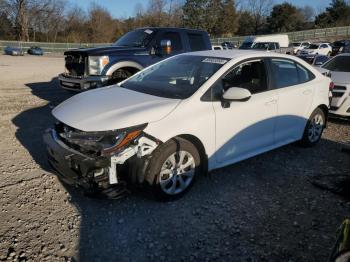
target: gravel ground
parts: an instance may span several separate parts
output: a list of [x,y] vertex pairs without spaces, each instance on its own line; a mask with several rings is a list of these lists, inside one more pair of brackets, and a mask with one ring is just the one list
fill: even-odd
[[308,177],[317,174],[350,173],[350,156],[340,152],[341,142],[350,141],[350,122],[332,120],[321,141],[315,148],[306,149],[290,145],[219,170],[198,179],[196,184],[186,196],[176,202],[160,203],[146,197],[142,193],[136,192],[120,200],[99,200],[85,197],[76,189],[61,184],[48,168],[42,137],[43,131],[54,123],[50,113],[53,107],[71,95],[58,88],[56,76],[63,70],[63,59],[55,57],[12,57],[0,55],[0,148],[2,159],[0,163],[1,178],[0,183],[0,261],[295,261],[326,261],[335,240],[336,231],[342,220],[350,215],[350,202],[342,197],[315,188],[307,181]]

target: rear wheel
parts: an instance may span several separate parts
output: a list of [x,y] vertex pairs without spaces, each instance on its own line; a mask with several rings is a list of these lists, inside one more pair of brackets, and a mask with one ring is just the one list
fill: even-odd
[[307,122],[301,142],[302,145],[305,146],[310,147],[316,144],[321,138],[326,122],[326,121],[325,115],[322,109],[318,108],[311,114],[311,115],[308,121]]
[[193,184],[196,177],[200,171],[200,156],[195,146],[187,140],[180,138],[174,138],[158,148],[152,156],[146,172],[146,179],[151,185],[153,192],[159,200],[172,200],[180,197],[188,191]]

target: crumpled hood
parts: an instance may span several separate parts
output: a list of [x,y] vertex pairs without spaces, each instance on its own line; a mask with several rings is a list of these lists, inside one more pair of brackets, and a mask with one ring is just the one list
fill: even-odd
[[181,100],[175,99],[171,99],[153,96],[133,91],[123,88],[115,86],[102,88],[85,92],[74,96],[57,106],[52,112],[55,118],[64,123],[70,126],[83,131],[102,131],[113,130],[157,121],[163,118],[167,115],[179,104]]

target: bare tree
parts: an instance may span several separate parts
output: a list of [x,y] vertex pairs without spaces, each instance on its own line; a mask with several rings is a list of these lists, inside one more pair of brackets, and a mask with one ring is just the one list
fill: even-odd
[[273,0],[247,0],[246,10],[248,10],[251,14],[253,18],[254,24],[254,33],[257,34],[261,31],[265,23],[267,15],[268,16],[269,15],[273,5]]

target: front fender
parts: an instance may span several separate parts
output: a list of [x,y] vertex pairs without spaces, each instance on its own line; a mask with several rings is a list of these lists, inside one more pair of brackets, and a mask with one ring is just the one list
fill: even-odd
[[108,68],[105,74],[106,76],[110,76],[118,69],[126,67],[130,67],[135,68],[139,70],[142,70],[143,68],[143,66],[136,62],[132,61],[122,61],[114,64]]

